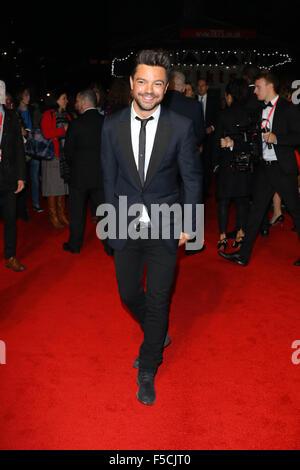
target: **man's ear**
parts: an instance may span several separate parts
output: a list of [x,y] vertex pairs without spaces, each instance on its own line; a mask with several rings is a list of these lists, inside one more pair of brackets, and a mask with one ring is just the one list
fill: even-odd
[[169,82],[168,82],[165,88],[164,93],[164,95],[167,91],[169,84]]
[[130,79],[130,87],[132,91],[133,89],[133,79],[131,75],[129,79]]

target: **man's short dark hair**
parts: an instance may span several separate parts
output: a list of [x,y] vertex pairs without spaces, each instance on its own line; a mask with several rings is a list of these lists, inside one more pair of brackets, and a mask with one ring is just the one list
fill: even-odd
[[91,105],[91,106],[96,107],[97,105],[97,97],[95,92],[91,89],[86,89],[79,92],[81,99],[85,99],[88,100]]
[[261,71],[256,78],[256,80],[264,78],[267,83],[272,83],[274,87],[275,92],[278,93],[279,93],[279,80],[278,78],[273,72],[269,71]]
[[167,80],[168,82],[171,68],[170,58],[168,52],[159,48],[158,50],[142,50],[137,54],[136,59],[135,66],[131,74],[132,78],[135,75],[138,65],[142,65],[157,66],[162,67],[166,70]]

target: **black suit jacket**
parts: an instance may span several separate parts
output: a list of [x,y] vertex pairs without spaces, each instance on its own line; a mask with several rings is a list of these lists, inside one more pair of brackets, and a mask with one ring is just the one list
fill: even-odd
[[185,96],[181,93],[175,90],[168,90],[164,98],[163,104],[167,107],[173,111],[186,117],[193,121],[194,128],[197,138],[197,142],[199,146],[204,139],[205,135],[204,120],[203,112],[201,104],[194,100]]
[[285,174],[297,174],[298,170],[294,149],[300,145],[300,113],[296,106],[282,98],[279,98],[275,109],[273,118],[272,131],[277,137],[277,145],[273,145],[280,168]]
[[96,109],[90,109],[85,112],[76,119],[71,121],[67,130],[64,151],[65,157],[70,169],[70,177],[69,182],[70,186],[80,189],[98,188],[103,186],[103,176],[101,162],[101,136],[104,119]]
[[5,114],[2,139],[1,143],[2,157],[0,165],[0,190],[15,190],[17,187],[17,181],[20,180],[25,181],[26,177],[26,169],[24,145],[19,122],[15,111],[5,109]]
[[[106,203],[112,204],[116,212],[116,220],[119,221],[119,196],[126,196],[128,208],[133,204],[142,204],[146,206],[149,216],[151,215],[151,204],[166,204],[170,207],[173,203],[181,203],[181,179],[183,183],[183,203],[192,205],[193,211],[193,231],[196,221],[195,215],[196,205],[200,202],[202,193],[202,174],[199,162],[197,144],[192,121],[180,115],[162,107],[156,132],[155,139],[144,186],[142,187],[134,157],[131,139],[131,107],[106,118],[103,128],[102,139],[102,158],[104,177],[104,186]],[[119,238],[118,229],[116,239],[110,239],[110,245],[115,249],[120,250],[125,247],[127,240]],[[179,241],[173,238],[164,241],[169,251],[176,252]],[[127,226],[137,217],[124,214]],[[170,225],[172,237],[172,221]],[[158,231],[161,235],[161,226]]]
[[[218,99],[214,96],[207,94],[206,108],[205,113],[204,119],[205,123],[205,128],[212,126],[216,126],[218,115],[220,111],[220,105]],[[197,99],[198,101],[198,96]]]

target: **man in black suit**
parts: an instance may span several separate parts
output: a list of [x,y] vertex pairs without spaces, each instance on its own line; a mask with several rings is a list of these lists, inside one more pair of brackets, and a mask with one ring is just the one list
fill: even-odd
[[[170,292],[176,264],[178,246],[185,244],[189,238],[189,234],[179,230],[176,237],[176,224],[172,216],[159,222],[153,218],[154,209],[163,204],[167,209],[175,204],[180,207],[180,179],[183,183],[184,203],[190,205],[193,214],[191,232],[196,231],[196,208],[201,196],[201,173],[196,138],[192,121],[161,106],[168,84],[170,61],[168,54],[163,51],[143,50],[137,56],[136,65],[130,78],[133,101],[131,106],[106,118],[103,129],[102,156],[106,202],[113,206],[117,221],[125,217],[121,228],[126,232],[121,238],[120,231],[108,240],[114,250],[116,273],[120,296],[123,301],[138,320],[144,332],[144,341],[140,347],[138,379],[139,389],[137,397],[143,404],[152,405],[155,401],[154,378],[158,367],[162,360],[163,347],[168,325]],[[126,214],[119,207],[121,198],[127,198],[129,208]],[[133,204],[138,204],[140,216],[128,215]],[[147,271],[147,279],[146,292],[143,287],[144,264]],[[170,229],[170,237],[163,237],[164,228]],[[152,237],[153,229],[159,235]]]
[[19,122],[15,112],[4,108],[5,100],[5,86],[4,82],[0,81],[0,204],[4,226],[4,246],[5,266],[17,272],[24,271],[25,267],[16,259],[16,246],[17,238],[16,215],[16,195],[24,189],[26,169],[24,146]]
[[[169,79],[169,86],[162,104],[169,109],[190,119],[193,121],[195,133],[197,138],[197,143],[199,147],[199,159],[200,157],[200,148],[201,148],[206,135],[205,131],[203,109],[200,103],[193,99],[184,96],[185,86],[185,76],[182,72],[176,71],[171,71]],[[186,255],[194,255],[204,250],[204,244],[201,249],[195,250],[190,242],[185,251]]]
[[204,194],[206,197],[209,196],[209,191],[211,183],[212,173],[212,165],[213,138],[217,120],[220,107],[217,99],[213,96],[208,93],[209,88],[207,83],[205,79],[199,79],[197,83],[197,89],[198,93],[197,98],[202,107],[203,111],[205,126],[205,138],[203,143],[203,147],[202,158],[204,170]]
[[174,71],[170,74],[168,89],[162,104],[173,111],[185,116],[193,121],[195,131],[199,147],[203,142],[205,136],[204,119],[202,106],[194,100],[185,96],[184,97],[185,85],[185,76],[182,72]]
[[76,107],[80,114],[79,118],[72,121],[69,125],[66,136],[64,151],[67,164],[70,168],[69,185],[70,230],[69,241],[63,244],[63,249],[72,253],[79,253],[83,242],[86,219],[87,202],[89,198],[96,208],[102,203],[104,199],[102,166],[101,165],[101,135],[104,117],[100,115],[96,108],[97,104],[97,97],[93,90],[88,89],[78,93],[76,99]]
[[[247,102],[245,103],[245,107],[249,114],[251,121],[255,123],[259,120],[263,109],[263,101],[258,100],[257,96],[255,93],[255,79],[259,76],[260,72],[259,68],[252,64],[247,64],[243,69],[242,73],[242,77],[248,84],[248,88],[249,92]],[[260,230],[262,237],[267,237],[269,234],[269,208],[270,204],[267,209],[263,218]]]
[[[284,199],[294,222],[300,240],[300,204],[298,195],[297,174],[297,166],[294,149],[300,142],[300,117],[299,112],[293,104],[278,96],[278,79],[270,72],[264,72],[259,75],[255,83],[255,92],[259,100],[266,102],[261,116],[262,120],[261,124],[263,132],[262,137],[262,159],[258,166],[254,175],[255,180],[253,194],[253,201],[246,229],[246,235],[241,249],[236,253],[219,253],[225,258],[244,266],[248,264],[249,258],[265,212],[275,191],[279,192]],[[232,147],[235,143],[228,138],[227,146]],[[300,266],[300,259],[294,263]]]

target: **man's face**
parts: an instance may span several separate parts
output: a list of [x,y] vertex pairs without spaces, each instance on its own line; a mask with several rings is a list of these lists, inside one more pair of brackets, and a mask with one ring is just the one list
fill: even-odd
[[205,81],[206,80],[199,80],[197,84],[197,90],[200,96],[204,96],[207,93],[208,87]]
[[75,107],[76,111],[80,113],[82,113],[82,105],[83,105],[81,97],[79,93],[76,96]]
[[134,77],[130,77],[130,82],[134,103],[135,111],[142,111],[144,116],[152,114],[162,101],[168,85],[167,80],[166,71],[163,67],[157,66],[151,66],[140,64],[137,68]]
[[30,101],[30,94],[28,90],[25,90],[22,96],[22,100],[21,100],[24,104],[29,105]]
[[273,91],[274,91],[274,88],[272,83],[267,83],[265,79],[261,78],[255,81],[255,87],[254,92],[257,96],[258,100],[263,101],[269,101]]

